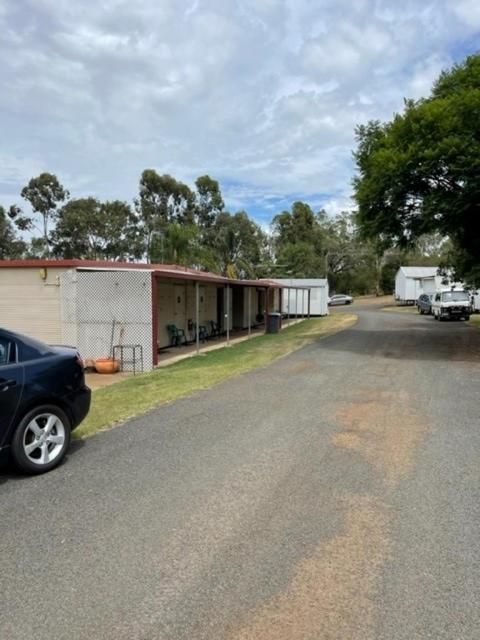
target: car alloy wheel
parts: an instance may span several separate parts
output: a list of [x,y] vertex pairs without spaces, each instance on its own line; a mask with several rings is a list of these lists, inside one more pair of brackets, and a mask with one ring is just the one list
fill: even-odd
[[45,404],[34,409],[24,416],[17,426],[13,435],[11,443],[11,451],[14,461],[21,470],[28,473],[39,474],[50,470],[59,465],[66,453],[70,444],[71,428],[69,418],[58,406]]
[[23,439],[23,446],[24,452],[29,461],[38,465],[47,465],[55,460],[62,452],[65,442],[65,427],[60,418],[56,415],[52,413],[44,413],[36,416],[29,422],[24,432]]

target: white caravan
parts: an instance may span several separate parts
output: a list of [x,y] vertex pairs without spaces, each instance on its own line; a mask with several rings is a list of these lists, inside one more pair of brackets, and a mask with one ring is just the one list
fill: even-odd
[[414,304],[422,293],[432,293],[437,289],[436,282],[438,267],[419,267],[401,266],[397,272],[395,279],[395,300],[397,304]]

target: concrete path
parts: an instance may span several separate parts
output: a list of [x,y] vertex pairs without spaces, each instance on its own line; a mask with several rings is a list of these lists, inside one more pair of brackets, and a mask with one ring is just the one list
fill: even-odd
[[299,640],[477,640],[480,636],[480,331],[458,323],[439,323],[420,315],[382,312],[372,307],[358,308],[360,320],[352,329],[323,340],[269,366],[154,411],[118,428],[75,445],[63,467],[38,479],[0,474],[0,638],[11,640]]

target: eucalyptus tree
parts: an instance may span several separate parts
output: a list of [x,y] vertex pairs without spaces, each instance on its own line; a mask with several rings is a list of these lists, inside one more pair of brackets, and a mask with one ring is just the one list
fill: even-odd
[[47,257],[50,253],[50,245],[49,230],[51,222],[55,222],[58,212],[59,205],[67,199],[69,195],[68,191],[62,186],[55,174],[43,173],[36,178],[32,178],[26,186],[21,190],[21,196],[30,204],[32,211],[31,215],[24,213],[20,207],[11,207],[11,216],[18,228],[24,231],[37,232],[41,234],[44,245],[44,252]]
[[5,209],[0,205],[0,259],[12,259],[22,257],[26,250],[26,243],[19,238],[11,221]]
[[266,243],[266,237],[261,228],[242,210],[233,215],[223,210],[217,217],[213,230],[213,247],[216,256],[218,267],[221,273],[230,277],[256,277],[257,265],[261,264]]
[[114,260],[128,260],[141,257],[143,248],[135,217],[129,204],[118,200],[102,202],[92,197],[71,200],[59,210],[56,226],[49,237],[54,255],[65,258],[105,259]]
[[145,252],[148,260],[152,261],[152,253],[155,249],[158,237],[164,238],[167,227],[170,223],[189,224],[194,223],[195,196],[188,186],[169,175],[160,175],[153,169],[145,169],[141,176],[139,186],[139,194],[136,205],[139,227],[143,235]]

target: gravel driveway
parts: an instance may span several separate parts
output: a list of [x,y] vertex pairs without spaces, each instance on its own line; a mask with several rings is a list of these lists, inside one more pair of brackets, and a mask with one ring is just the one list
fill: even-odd
[[437,323],[428,317],[352,305],[360,320],[354,327],[309,346],[265,368],[247,374],[186,399],[162,407],[109,432],[75,443],[65,465],[44,477],[26,478],[6,473],[0,476],[0,638],[7,640],[208,640],[418,640],[478,640],[480,625],[480,384],[480,331],[458,323]]

